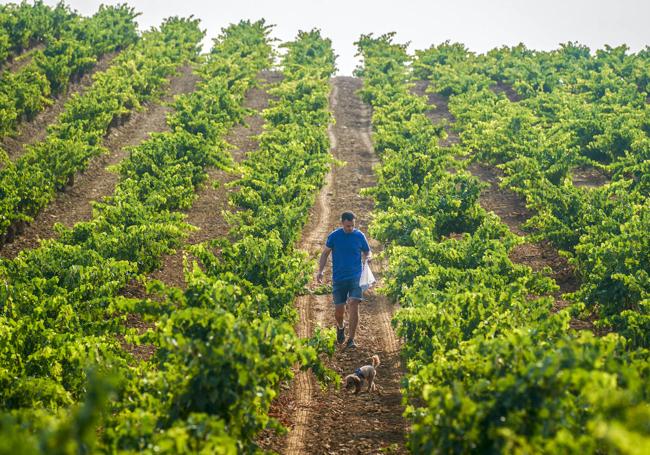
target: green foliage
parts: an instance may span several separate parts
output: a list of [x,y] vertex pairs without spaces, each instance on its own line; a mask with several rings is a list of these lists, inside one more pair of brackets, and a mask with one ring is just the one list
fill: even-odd
[[622,224],[614,223],[590,227],[582,238],[572,262],[580,270],[585,271],[581,288],[576,293],[574,298],[598,309],[601,316],[600,324],[621,331],[634,345],[649,346],[650,342],[648,336],[650,325],[650,276],[650,244],[648,233],[650,229],[650,203],[647,199],[644,205],[630,206],[632,213]]
[[[647,310],[645,304],[650,287],[647,277],[650,272],[645,246],[636,233],[644,228],[638,217],[647,205],[648,191],[647,176],[649,119],[646,86],[641,75],[649,67],[646,53],[629,54],[625,45],[617,48],[606,47],[592,55],[588,49],[575,43],[565,43],[557,51],[543,52],[531,51],[522,46],[496,49],[483,56],[451,59],[443,63],[437,59],[435,51],[423,51],[414,66],[417,74],[431,79],[434,86],[444,82],[438,75],[439,69],[472,77],[478,74],[495,82],[510,84],[524,99],[514,102],[485,88],[469,87],[451,93],[449,107],[456,119],[454,126],[461,138],[461,148],[474,159],[498,164],[506,173],[500,184],[524,197],[533,216],[525,225],[539,238],[547,239],[570,256],[582,283],[581,289],[571,297],[577,302],[587,304],[590,312],[599,317],[602,328],[615,330],[629,338],[635,345],[647,347]],[[574,172],[583,167],[594,168],[612,179],[599,188],[580,188],[573,184]],[[445,44],[440,52],[444,56]]]
[[[243,95],[257,71],[250,70],[247,84],[241,83],[229,110],[221,110],[210,115],[201,114],[196,106],[218,89],[212,81],[197,84],[200,95],[181,97],[176,105],[178,112],[174,132],[157,134],[131,151],[129,158],[120,166],[120,180],[113,196],[95,204],[93,218],[70,229],[59,227],[59,239],[43,242],[39,248],[23,252],[14,261],[3,261],[0,278],[8,291],[0,293],[2,316],[2,339],[0,377],[3,392],[0,396],[3,409],[15,413],[38,413],[52,417],[33,422],[30,432],[35,435],[57,427],[56,418],[80,400],[87,385],[85,370],[89,365],[96,365],[100,374],[115,370],[123,378],[132,378],[136,371],[128,364],[133,360],[123,350],[116,336],[124,334],[124,316],[114,313],[119,309],[113,301],[118,292],[139,274],[153,270],[159,264],[161,257],[179,245],[188,228],[178,210],[189,206],[194,197],[193,189],[207,178],[203,167],[230,163],[222,138],[216,132],[224,132],[241,118]],[[78,99],[96,102],[103,92],[130,80],[138,84],[138,72],[127,73],[139,59],[142,76],[159,74],[160,80],[188,55],[201,35],[195,21],[172,19],[143,39],[141,48],[135,48],[130,56],[117,57],[126,67],[111,70],[101,84],[90,89],[88,97]],[[215,74],[222,72],[220,67],[229,62],[211,61],[206,66],[205,75],[213,67]],[[212,133],[209,138],[193,135],[195,126]],[[52,131],[70,132],[59,123]],[[75,135],[85,133],[81,122]],[[227,86],[231,81],[220,77],[221,84]],[[188,31],[190,40],[183,38],[183,29]],[[200,421],[200,417],[188,416],[189,420]],[[213,445],[218,438],[207,437]],[[88,132],[87,138],[100,139]],[[44,154],[44,159],[54,160],[51,156]],[[175,33],[179,43],[175,46]]]
[[[560,335],[567,329],[566,318],[555,316],[547,322],[539,321],[533,326],[514,329],[494,338],[472,340],[461,347],[435,356],[430,363],[409,380],[409,396],[424,401],[424,405],[407,409],[407,414],[414,419],[411,447],[414,452],[442,452],[523,453],[574,452],[599,453],[603,450],[626,453],[641,453],[648,448],[647,429],[634,418],[647,415],[647,388],[643,384],[643,376],[647,366],[647,356],[636,359],[628,357],[620,340],[615,337],[597,339],[585,331],[580,336]],[[626,429],[618,438],[607,435],[605,428]],[[624,440],[637,442],[638,446],[630,447]],[[559,332],[557,340],[548,336]]]
[[256,312],[267,312],[273,317],[294,320],[293,300],[309,279],[311,266],[302,252],[296,250],[296,243],[307,219],[308,213],[323,182],[331,162],[327,129],[330,119],[328,108],[329,78],[334,70],[334,57],[329,40],[321,38],[318,30],[307,33],[301,32],[295,41],[286,44],[288,51],[283,58],[284,80],[268,92],[275,97],[263,114],[267,125],[259,140],[259,147],[238,167],[241,177],[228,185],[238,189],[231,195],[231,204],[241,209],[226,216],[231,228],[228,241],[216,245],[219,251],[218,257],[202,249],[198,250],[202,260],[214,276],[236,276],[238,280],[257,286],[265,296],[264,303],[257,305]]
[[[41,31],[41,39],[45,39],[47,43],[44,49],[32,52],[30,63],[15,73],[6,70],[0,80],[0,111],[2,112],[0,124],[0,135],[4,136],[14,132],[18,122],[24,118],[31,118],[51,103],[50,97],[56,96],[64,92],[70,82],[93,67],[99,57],[105,54],[128,46],[138,40],[134,10],[126,5],[110,6],[101,6],[98,12],[90,18],[82,18],[70,12],[61,4],[54,9],[44,6],[40,1],[33,5],[28,17],[23,17],[23,32],[29,34],[30,27],[36,27],[31,37],[24,36],[21,41],[33,44],[39,27],[52,27]],[[7,7],[10,14],[25,15],[27,3],[23,3],[18,9]],[[28,25],[37,15],[41,16],[34,24]],[[19,18],[8,19],[11,23]],[[0,12],[0,23],[2,23],[2,12]],[[22,25],[12,24],[19,29]]]
[[[188,271],[185,291],[153,282],[149,286],[147,299],[117,297],[126,284],[159,266],[162,257],[180,245],[189,228],[179,211],[190,206],[197,188],[207,179],[206,166],[233,167],[223,136],[234,124],[241,121],[246,111],[242,108],[245,92],[254,85],[258,72],[268,66],[270,56],[262,53],[269,29],[261,22],[239,24],[227,29],[199,71],[203,78],[194,93],[178,97],[168,118],[171,131],[157,134],[130,150],[129,157],[117,168],[120,177],[114,195],[94,204],[93,218],[70,229],[59,226],[59,237],[0,265],[0,335],[0,401],[7,414],[25,416],[23,421],[12,417],[1,421],[0,431],[4,436],[14,430],[37,452],[57,441],[61,451],[134,451],[180,453],[239,453],[256,451],[255,438],[261,429],[282,427],[267,414],[281,383],[293,377],[295,367],[311,368],[321,380],[332,382],[338,376],[323,366],[319,355],[334,352],[333,331],[319,331],[310,340],[299,339],[292,328],[294,298],[305,286],[309,262],[294,245],[306,219],[306,212],[327,171],[328,77],[305,77],[304,102],[287,87],[279,87],[277,104],[288,111],[322,106],[312,122],[301,127],[271,122],[262,142],[271,172],[281,168],[296,199],[290,201],[297,216],[290,225],[275,217],[275,225],[248,225],[245,218],[232,217],[231,241],[196,246],[194,253],[206,266]],[[114,373],[121,378],[105,415],[102,406],[88,406],[85,415],[103,415],[83,423],[70,418],[88,386],[87,366],[95,365],[101,377]],[[145,363],[125,352],[123,343],[151,345],[155,354]],[[284,201],[260,193],[250,210],[275,212]],[[144,334],[124,327],[126,319],[136,314],[150,325]],[[232,39],[239,43],[250,43],[257,51],[249,53],[226,41]],[[164,24],[176,33],[184,21],[172,20]],[[282,157],[301,152],[300,158],[281,166]],[[298,184],[301,175],[309,176],[309,185]],[[264,167],[251,166],[251,172],[264,172]],[[272,153],[286,153],[271,163]],[[195,23],[186,22],[192,37]],[[285,59],[301,58],[305,57],[291,53]]]
[[[294,45],[285,57],[285,80],[272,92],[278,97],[265,113],[269,125],[260,138],[260,147],[241,164],[242,178],[232,183],[240,190],[232,195],[232,201],[243,209],[227,217],[232,226],[229,237],[193,247],[192,252],[203,265],[204,272],[196,266],[186,276],[188,288],[184,291],[160,288],[161,297],[147,302],[124,302],[124,309],[136,310],[148,318],[156,317],[156,329],[140,339],[157,347],[154,362],[156,369],[142,376],[135,390],[127,392],[139,397],[135,400],[125,400],[110,430],[110,444],[120,450],[140,450],[152,443],[164,445],[178,451],[207,450],[215,441],[243,452],[255,451],[255,435],[262,429],[280,427],[267,413],[280,384],[293,376],[293,367],[310,368],[322,379],[331,382],[336,376],[320,363],[319,353],[333,353],[335,335],[330,331],[317,334],[309,340],[299,340],[290,324],[295,318],[294,298],[303,289],[308,277],[308,264],[304,253],[296,250],[294,244],[306,220],[306,212],[323,180],[329,163],[326,130],[329,117],[327,113],[328,77],[313,80],[311,65],[320,66],[320,59],[305,59],[304,53],[310,54],[310,47]],[[246,28],[265,34],[267,27],[241,23],[222,34],[240,39]],[[202,434],[188,433],[197,419],[209,423],[210,431]],[[300,68],[300,78],[292,73],[293,59],[300,59],[308,68]],[[305,115],[299,128],[291,113],[306,114],[317,107],[313,117]],[[241,50],[227,45],[210,55],[220,62],[226,49]],[[143,401],[153,403],[146,411],[135,407]],[[144,413],[149,424],[144,426],[135,425]],[[257,53],[245,53],[254,62]],[[297,213],[296,217],[284,218],[287,213]],[[258,43],[255,39],[245,38],[245,42]],[[274,187],[262,184],[268,179]],[[250,66],[249,82],[254,74]],[[307,89],[295,91],[296,85]],[[171,117],[172,122],[185,117]],[[270,119],[276,113],[279,120]]]
[[10,54],[16,55],[39,43],[58,38],[73,26],[79,18],[76,13],[71,11],[68,6],[60,2],[54,7],[46,6],[43,1],[38,0],[31,3],[26,2],[5,4],[0,6],[0,62],[4,62]]
[[158,93],[168,77],[181,62],[194,56],[196,44],[202,35],[195,20],[172,19],[166,22],[159,31],[154,30],[146,33],[136,45],[116,58],[114,64],[107,71],[97,74],[92,85],[83,94],[71,97],[55,124],[49,127],[46,139],[29,147],[24,155],[0,170],[0,193],[19,195],[19,199],[10,198],[2,204],[0,215],[0,234],[7,234],[11,226],[22,221],[28,221],[53,199],[57,190],[63,189],[75,173],[84,170],[90,160],[104,151],[99,144],[113,122],[129,114]]
[[[500,220],[480,208],[478,199],[482,184],[462,170],[450,175],[446,170],[458,148],[438,147],[435,127],[414,128],[422,111],[416,97],[408,93],[404,67],[405,58],[387,35],[369,43],[367,36],[358,43],[366,66],[360,73],[380,76],[364,79],[364,95],[373,105],[373,138],[382,161],[377,170],[378,186],[367,191],[378,203],[370,230],[387,245],[388,264],[382,291],[402,306],[392,320],[402,340],[408,370],[403,387],[406,416],[411,421],[410,448],[414,453],[604,453],[644,453],[650,446],[650,428],[644,424],[649,413],[648,351],[640,346],[647,346],[647,252],[646,199],[635,190],[639,182],[620,181],[589,192],[573,187],[570,180],[572,168],[589,161],[580,152],[587,129],[578,130],[557,118],[567,119],[575,109],[569,98],[553,93],[551,71],[544,68],[538,96],[514,103],[485,89],[494,83],[506,81],[513,62],[535,60],[536,54],[522,46],[498,49],[483,57],[470,54],[463,46],[446,43],[418,53],[412,73],[432,79],[433,90],[451,95],[450,104],[465,152],[474,152],[479,159],[500,163],[506,174],[503,184],[520,192],[538,213],[528,222],[558,243],[575,246],[574,264],[585,271],[585,283],[574,297],[603,309],[600,324],[615,328],[628,338],[613,334],[600,338],[586,331],[578,332],[569,329],[570,316],[585,306],[554,312],[552,293],[558,290],[553,280],[511,261],[508,254],[523,240],[512,234]],[[588,50],[571,43],[562,48],[569,69],[588,59]],[[606,57],[620,62],[622,50]],[[385,91],[385,80],[401,85]],[[589,99],[584,93],[575,99]]]
[[88,385],[82,402],[68,412],[61,412],[56,415],[48,415],[37,410],[30,410],[1,414],[0,419],[0,453],[30,454],[42,452],[55,454],[92,453],[97,450],[97,433],[96,429],[104,423],[109,400],[114,398],[114,393],[119,381],[113,374],[103,374],[91,369],[89,373]]
[[[363,58],[363,65],[355,70],[354,75],[364,79],[364,86],[359,93],[364,102],[371,103],[378,97],[387,100],[396,98],[397,92],[404,94],[407,89],[403,82],[406,80],[407,74],[403,64],[411,60],[405,50],[409,44],[399,44],[392,41],[395,33],[388,33],[374,39],[373,34],[361,35],[358,41],[354,43],[358,49],[358,55]],[[379,89],[369,89],[375,86]]]
[[323,38],[319,29],[313,29],[307,32],[300,30],[295,40],[281,44],[281,47],[286,48],[287,52],[281,63],[284,70],[285,77],[290,80],[296,80],[308,78],[313,78],[322,80],[327,79],[336,71],[335,61],[336,57],[332,49],[332,41],[328,38]]

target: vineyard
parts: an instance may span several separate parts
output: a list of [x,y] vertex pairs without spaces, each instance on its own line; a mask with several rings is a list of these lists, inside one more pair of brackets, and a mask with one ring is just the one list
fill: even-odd
[[[634,53],[625,46],[594,50],[571,41],[550,52],[504,46],[480,55],[449,41],[413,52],[393,34],[362,34],[355,44],[361,61],[353,77],[338,76],[333,42],[319,30],[299,31],[293,40],[278,43],[268,22],[244,20],[224,28],[204,53],[201,44],[206,35],[199,18],[170,17],[148,31],[138,31],[136,10],[126,5],[104,6],[86,18],[62,3],[53,7],[37,2],[0,5],[0,453],[289,453],[583,453],[647,454],[650,448],[650,48]],[[361,305],[356,350],[336,344],[330,280],[315,284],[316,259],[344,210],[353,210],[374,251],[373,270],[379,281]],[[341,380],[376,354],[382,359],[377,369],[378,393],[349,394]]]

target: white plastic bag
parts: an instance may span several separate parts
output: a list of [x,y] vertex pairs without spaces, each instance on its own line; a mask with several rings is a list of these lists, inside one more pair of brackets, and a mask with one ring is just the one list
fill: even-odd
[[364,292],[371,287],[376,281],[376,280],[369,266],[368,260],[367,262],[366,260],[363,266],[361,275],[359,285]]

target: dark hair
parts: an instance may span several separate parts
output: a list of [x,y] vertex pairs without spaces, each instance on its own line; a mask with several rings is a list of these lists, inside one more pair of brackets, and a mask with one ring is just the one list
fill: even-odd
[[341,221],[353,221],[355,218],[355,216],[353,212],[348,211],[341,213]]

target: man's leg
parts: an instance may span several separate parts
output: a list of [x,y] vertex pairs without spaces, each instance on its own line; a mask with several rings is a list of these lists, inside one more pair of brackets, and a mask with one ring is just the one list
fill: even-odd
[[339,344],[345,342],[344,320],[345,304],[347,297],[347,289],[339,282],[333,282],[333,287],[332,291],[333,303],[335,307],[335,317],[337,325],[336,332],[337,330],[337,341]]
[[348,298],[349,322],[349,333],[348,337],[350,340],[354,340],[358,323],[359,317],[359,306],[360,300],[355,298]]
[[340,305],[335,305],[335,317],[337,325],[338,328],[342,328],[344,326],[344,322],[345,304],[338,304]]

